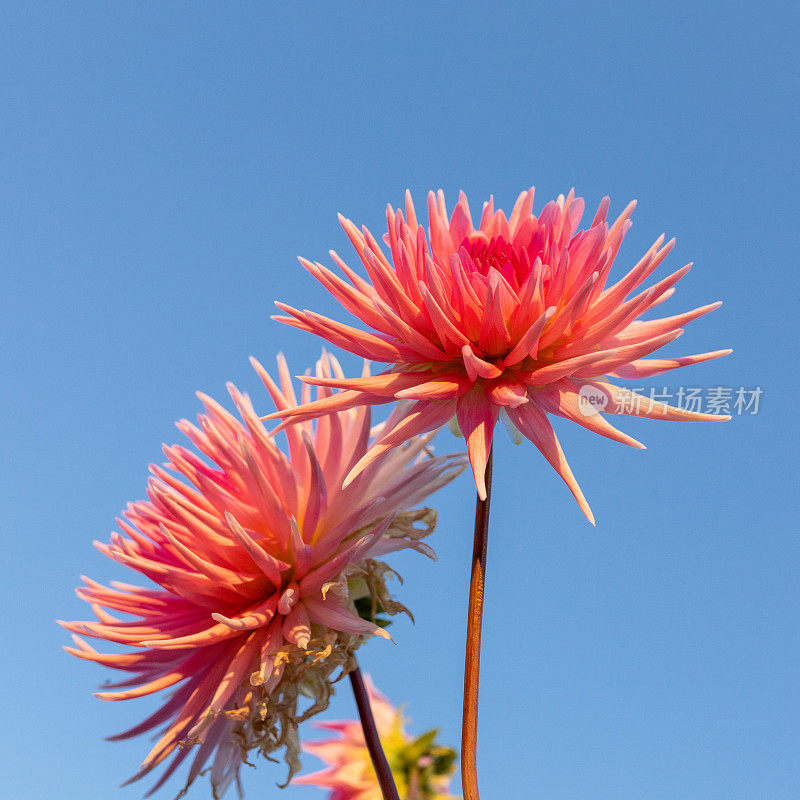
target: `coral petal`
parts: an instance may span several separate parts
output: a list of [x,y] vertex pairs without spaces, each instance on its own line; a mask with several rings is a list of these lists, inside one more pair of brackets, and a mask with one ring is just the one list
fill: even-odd
[[499,415],[499,407],[488,402],[482,388],[477,386],[459,399],[456,408],[456,417],[465,439],[478,493],[481,500],[486,500],[485,470],[492,444],[493,431]]

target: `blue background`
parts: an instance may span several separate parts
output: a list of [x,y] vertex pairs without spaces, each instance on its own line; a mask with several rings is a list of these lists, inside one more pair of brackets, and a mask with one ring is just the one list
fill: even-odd
[[[733,346],[733,356],[651,381],[653,386],[762,386],[761,411],[717,425],[622,421],[650,449],[639,453],[564,424],[557,430],[599,523],[587,524],[561,483],[531,445],[514,448],[499,428],[489,564],[480,730],[480,775],[485,797],[636,800],[794,798],[800,794],[800,595],[796,465],[798,19],[794,5],[694,2],[657,3],[524,3],[4,3],[0,18],[1,503],[4,560],[1,753],[4,797],[98,800],[140,797],[146,785],[117,790],[150,747],[145,740],[106,744],[101,738],[141,719],[151,702],[103,704],[89,694],[110,673],[62,653],[69,636],[51,620],[85,618],[88,609],[71,592],[81,572],[103,580],[123,574],[90,546],[109,533],[125,501],[143,496],[148,462],[161,459],[160,443],[181,440],[171,421],[198,412],[197,388],[224,400],[228,378],[268,403],[246,360],[253,353],[269,366],[280,348],[298,373],[320,353],[314,338],[269,321],[273,298],[344,318],[334,302],[294,261],[298,254],[325,261],[330,246],[354,260],[335,212],[382,231],[385,203],[442,186],[451,204],[463,188],[476,206],[491,193],[507,208],[530,183],[537,186],[536,208],[573,185],[591,209],[608,193],[617,213],[634,197],[641,202],[617,264],[632,265],[662,230],[679,238],[662,275],[693,259],[697,264],[666,309],[674,313],[723,298],[724,308],[693,324],[669,352],[680,354]],[[438,565],[405,554],[394,561],[407,580],[400,596],[417,614],[417,626],[399,621],[392,630],[398,646],[377,640],[361,653],[364,666],[393,700],[405,702],[418,732],[438,724],[446,744],[459,743],[462,663],[473,490],[466,475],[439,495]],[[276,789],[284,769],[265,762],[244,775],[249,797],[324,798],[317,788]],[[345,692],[334,702],[334,715],[353,717],[352,699]],[[188,796],[211,795],[201,779]],[[439,452],[459,447],[445,432]]]

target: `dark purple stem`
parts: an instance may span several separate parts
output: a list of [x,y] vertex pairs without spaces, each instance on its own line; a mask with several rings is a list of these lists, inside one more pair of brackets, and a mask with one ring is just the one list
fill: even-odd
[[376,773],[384,800],[400,800],[392,773],[382,747],[373,716],[368,693],[359,666],[354,670],[350,672],[349,677],[358,710],[366,744],[372,763]]

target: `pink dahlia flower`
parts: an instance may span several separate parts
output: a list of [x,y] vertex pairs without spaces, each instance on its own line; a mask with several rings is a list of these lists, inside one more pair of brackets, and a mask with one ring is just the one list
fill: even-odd
[[[399,793],[401,800],[456,800],[448,791],[456,757],[455,751],[435,744],[436,730],[432,730],[415,739],[405,731],[403,714],[367,680],[368,691],[377,729]],[[329,740],[304,743],[302,749],[323,760],[328,766],[323,770],[293,779],[293,784],[314,785],[331,790],[327,800],[382,800],[382,795],[366,746],[361,725],[358,721],[315,722],[316,727],[334,732],[335,736]]]
[[[368,637],[389,635],[355,611],[358,599],[366,617],[370,606],[392,613],[403,608],[389,597],[383,579],[387,566],[375,558],[408,547],[431,553],[421,539],[435,527],[435,511],[410,508],[457,475],[467,463],[460,456],[430,457],[426,448],[430,437],[421,437],[375,461],[344,490],[341,479],[366,452],[370,435],[369,407],[342,412],[288,429],[289,457],[280,451],[259,420],[248,396],[228,385],[241,421],[210,398],[200,395],[205,408],[197,427],[184,419],[177,425],[206,459],[178,445],[164,448],[168,470],[152,465],[147,500],[130,504],[108,544],[97,543],[98,550],[153,582],[145,588],[112,581],[110,588],[88,579],[76,592],[92,606],[97,621],[60,623],[72,632],[133,648],[121,654],[101,654],[76,634],[71,654],[130,674],[95,696],[110,701],[126,700],[172,689],[163,705],[138,725],[111,739],[123,739],[161,728],[157,740],[132,782],[171,758],[154,792],[192,752],[187,787],[213,757],[210,774],[215,798],[233,782],[247,753],[255,748],[266,755],[284,746],[291,775],[299,768],[297,722],[326,707],[335,670],[340,677],[355,666],[352,652]],[[297,405],[286,363],[280,358],[280,389],[257,362],[252,362],[279,410]],[[320,379],[342,374],[336,359],[323,355],[315,372]],[[309,709],[298,711],[299,692],[312,699]],[[330,397],[330,390],[322,388],[319,397]]]
[[490,202],[484,204],[479,226],[474,226],[463,192],[449,221],[442,192],[428,195],[429,232],[418,223],[410,195],[406,194],[406,214],[388,207],[387,255],[369,231],[339,217],[369,276],[366,281],[331,252],[349,283],[322,265],[301,259],[303,266],[372,331],[365,331],[278,303],[288,316],[275,319],[316,334],[359,356],[392,364],[385,373],[356,379],[318,378],[308,382],[346,390],[301,408],[281,411],[274,417],[306,419],[325,412],[361,405],[405,401],[362,459],[349,471],[345,484],[377,456],[411,436],[437,428],[454,417],[466,440],[479,497],[485,499],[485,469],[498,416],[516,433],[531,440],[566,483],[587,517],[593,521],[590,509],[568,465],[547,414],[561,416],[606,437],[642,449],[642,444],[616,429],[601,413],[584,414],[579,405],[582,386],[603,396],[604,414],[629,414],[667,420],[719,420],[719,416],[695,413],[634,396],[609,382],[607,377],[644,378],[728,354],[729,349],[675,358],[648,358],[652,353],[682,334],[684,325],[721,305],[716,303],[673,316],[645,321],[638,318],[671,296],[676,282],[691,269],[689,264],[644,290],[637,289],[671,252],[674,242],[660,237],[635,266],[612,285],[608,276],[630,223],[634,202],[610,225],[606,219],[610,201],[604,197],[588,229],[579,230],[585,202],[572,193],[547,204],[537,218],[533,213],[533,189],[520,194],[509,219]]

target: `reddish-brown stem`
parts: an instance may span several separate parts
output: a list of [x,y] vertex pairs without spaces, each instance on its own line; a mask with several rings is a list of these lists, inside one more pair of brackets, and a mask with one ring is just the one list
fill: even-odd
[[381,744],[372,712],[368,693],[360,670],[357,665],[356,670],[350,671],[349,676],[359,715],[368,751],[375,770],[384,800],[400,800],[393,776]]
[[481,635],[490,507],[493,457],[490,449],[485,474],[486,500],[477,499],[476,506],[472,563],[471,570],[466,645],[461,754],[462,785],[464,800],[479,800],[477,776],[477,732]]

